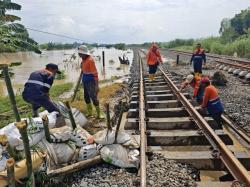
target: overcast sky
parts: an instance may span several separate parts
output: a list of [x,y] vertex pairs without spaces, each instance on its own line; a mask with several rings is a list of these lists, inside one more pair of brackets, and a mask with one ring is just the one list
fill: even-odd
[[[198,38],[210,36],[217,36],[221,20],[224,18],[232,17],[243,9],[250,7],[250,0],[11,0],[22,5],[22,10],[14,13],[22,17],[22,23],[27,27],[55,33],[67,35],[84,40],[88,42],[109,43],[116,43],[120,42],[133,43],[142,43],[146,41],[168,41],[177,38]],[[73,42],[75,41],[30,31],[31,36],[40,43],[51,41],[58,42]]]

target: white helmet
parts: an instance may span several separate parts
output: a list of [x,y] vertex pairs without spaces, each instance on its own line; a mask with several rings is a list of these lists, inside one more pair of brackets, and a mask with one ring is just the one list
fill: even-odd
[[186,81],[187,83],[191,83],[194,78],[194,75],[191,74],[186,77]]
[[82,45],[81,44],[78,48],[78,53],[88,55],[90,55],[90,53],[87,47],[88,46]]

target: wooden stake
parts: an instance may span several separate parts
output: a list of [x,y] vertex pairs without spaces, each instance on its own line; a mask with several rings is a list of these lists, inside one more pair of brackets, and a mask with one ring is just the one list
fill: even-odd
[[120,127],[123,114],[124,110],[124,103],[122,102],[120,102],[120,107],[121,105],[119,116],[118,122],[116,127],[115,138],[115,142],[113,143],[117,143],[117,138]]
[[107,125],[108,131],[111,131],[112,130],[110,118],[110,110],[109,103],[107,103],[105,104],[106,110],[107,115],[106,113],[107,117]]
[[77,127],[76,126],[75,120],[73,116],[71,108],[69,102],[68,101],[65,103],[68,109],[68,111],[69,119],[70,119],[73,130]]
[[[21,135],[24,146],[25,155],[26,159],[27,172],[27,176],[29,180],[32,180],[33,179],[32,164],[31,154],[30,152],[29,141],[27,131],[27,121],[20,121],[22,122],[18,122],[15,124],[19,131]],[[32,182],[32,185],[34,185],[34,179]]]
[[79,77],[79,78],[75,87],[73,96],[71,102],[73,102],[74,101],[77,94],[79,90],[80,85],[82,78],[82,70]]
[[9,187],[15,187],[15,173],[14,169],[15,161],[13,158],[11,158],[7,160],[6,166],[7,170],[8,184]]
[[13,90],[11,82],[10,75],[9,77],[8,65],[4,65],[2,69],[3,71],[5,81],[9,97],[11,103],[15,118],[17,122],[20,122],[21,120],[16,104],[15,96]]
[[43,125],[46,139],[50,144],[52,141],[50,135],[50,133],[48,123],[49,123],[47,115],[46,115],[42,117]]

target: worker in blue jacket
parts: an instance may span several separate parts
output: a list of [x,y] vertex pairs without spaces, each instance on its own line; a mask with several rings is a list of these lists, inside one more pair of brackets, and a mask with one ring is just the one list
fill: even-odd
[[195,75],[197,76],[201,76],[202,72],[202,67],[203,61],[205,66],[206,62],[206,56],[205,51],[202,47],[201,49],[201,45],[199,42],[196,47],[196,49],[193,54],[190,61],[190,65],[193,61],[193,66]]
[[41,106],[42,107],[48,111],[50,113],[54,111],[59,111],[59,110],[53,103],[50,99],[49,95],[49,91],[53,83],[56,73],[61,74],[56,64],[50,63],[51,64],[47,64],[45,69],[33,72],[30,76],[28,80],[25,85],[24,90],[22,94],[24,100],[29,103],[33,105],[32,106],[33,117],[37,117],[38,115],[38,110]]

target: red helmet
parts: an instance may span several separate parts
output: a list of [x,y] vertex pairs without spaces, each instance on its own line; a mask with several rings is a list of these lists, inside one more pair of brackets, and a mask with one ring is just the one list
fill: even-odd
[[208,77],[204,77],[201,79],[201,83],[210,83],[210,81]]

